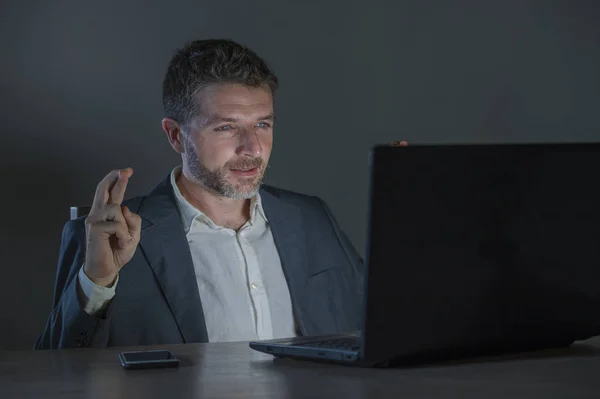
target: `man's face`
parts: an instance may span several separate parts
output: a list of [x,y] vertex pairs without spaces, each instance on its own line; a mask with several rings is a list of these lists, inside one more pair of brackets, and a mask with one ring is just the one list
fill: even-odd
[[183,134],[184,151],[183,156],[183,166],[191,177],[204,187],[221,196],[234,199],[250,199],[257,193],[266,170],[272,146],[274,113],[272,93],[268,87],[252,87],[239,84],[221,84],[203,88],[198,94],[196,99],[199,106],[199,113],[191,122],[189,127]]

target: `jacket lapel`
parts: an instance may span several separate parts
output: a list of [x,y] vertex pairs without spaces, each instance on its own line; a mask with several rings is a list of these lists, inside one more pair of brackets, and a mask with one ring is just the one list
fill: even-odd
[[138,211],[143,220],[141,235],[140,247],[154,273],[182,334],[184,342],[209,342],[192,259],[171,185],[169,176],[153,190],[143,202]]
[[268,187],[263,187],[260,192],[262,203],[280,259],[282,268],[288,285],[296,319],[299,325],[302,335],[307,335],[308,322],[303,299],[306,286],[309,278],[306,252],[304,227],[299,209],[294,205],[285,202],[280,199],[275,191],[271,191]]

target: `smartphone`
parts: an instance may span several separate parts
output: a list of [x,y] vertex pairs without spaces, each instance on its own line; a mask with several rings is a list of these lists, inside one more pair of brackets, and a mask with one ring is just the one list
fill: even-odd
[[169,350],[149,350],[145,351],[135,351],[121,352],[118,354],[120,362],[123,368],[128,370],[135,369],[169,368],[178,367],[179,363],[179,360],[173,356]]

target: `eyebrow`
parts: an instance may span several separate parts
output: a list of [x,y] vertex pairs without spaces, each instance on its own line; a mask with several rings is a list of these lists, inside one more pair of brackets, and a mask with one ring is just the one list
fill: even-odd
[[[226,122],[235,122],[239,119],[236,118],[226,117],[218,115],[214,115],[206,120],[206,125],[212,125],[217,123]],[[273,121],[275,120],[274,113],[273,115],[272,113],[267,115],[260,118],[257,118],[257,121]]]

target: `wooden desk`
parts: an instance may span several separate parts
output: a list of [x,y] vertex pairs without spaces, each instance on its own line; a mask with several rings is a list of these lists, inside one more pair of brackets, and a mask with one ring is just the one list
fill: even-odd
[[182,361],[179,369],[124,371],[117,360],[118,349],[79,349],[59,351],[28,351],[0,352],[0,398],[79,398],[164,398],[168,399],[193,398],[368,398],[475,398],[479,399],[552,398],[600,399],[600,338],[575,344],[570,348],[528,354],[401,369],[364,369],[289,360],[274,360],[270,357],[250,350],[246,343],[185,345],[168,347]]

